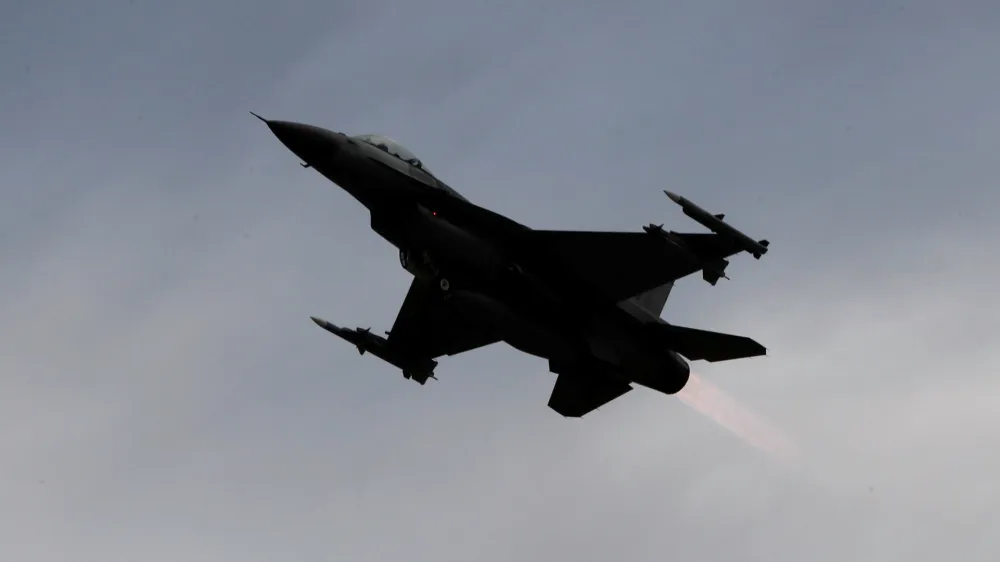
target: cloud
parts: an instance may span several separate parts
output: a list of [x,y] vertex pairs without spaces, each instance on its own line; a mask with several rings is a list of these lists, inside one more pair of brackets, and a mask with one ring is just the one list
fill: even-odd
[[[19,9],[6,24],[0,144],[0,343],[0,553],[18,560],[477,559],[940,560],[990,560],[997,518],[996,371],[1000,313],[993,297],[995,177],[994,38],[986,9],[971,2],[949,9],[910,3],[900,11],[820,4],[636,3],[622,7],[522,3],[515,9],[443,2],[348,5],[295,2],[273,10],[255,6],[96,6],[86,11]],[[356,132],[382,131],[402,141],[470,199],[542,228],[634,229],[652,220],[687,229],[659,189],[675,189],[774,244],[766,259],[734,259],[729,281],[712,288],[695,277],[678,283],[666,310],[672,322],[753,336],[770,348],[766,359],[698,367],[699,376],[729,397],[712,402],[751,435],[786,438],[798,455],[790,468],[673,398],[638,389],[584,420],[564,420],[544,407],[554,379],[541,362],[500,345],[442,361],[438,380],[422,388],[330,337],[307,320],[313,313],[347,325],[390,327],[409,282],[390,247],[368,230],[368,216],[347,195],[298,165],[245,110]]]

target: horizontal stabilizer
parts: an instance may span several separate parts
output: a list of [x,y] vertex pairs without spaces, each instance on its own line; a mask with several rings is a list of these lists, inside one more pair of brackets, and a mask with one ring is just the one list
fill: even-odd
[[632,390],[630,384],[588,370],[578,369],[559,373],[548,404],[549,407],[564,417],[579,418],[623,395]]
[[655,324],[650,326],[659,332],[664,338],[670,348],[690,360],[703,360],[714,362],[754,357],[766,355],[766,348],[751,338],[666,324]]

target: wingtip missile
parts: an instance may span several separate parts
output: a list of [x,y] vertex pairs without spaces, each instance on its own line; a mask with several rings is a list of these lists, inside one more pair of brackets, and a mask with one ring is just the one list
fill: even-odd
[[768,251],[769,242],[766,240],[756,241],[724,221],[724,214],[713,214],[695,204],[686,198],[670,191],[664,190],[664,192],[670,199],[681,207],[684,214],[719,235],[727,237],[735,242],[746,251],[758,259]]
[[340,330],[340,327],[333,324],[321,318],[313,316],[310,316],[310,318],[315,324],[324,329],[331,332],[335,333]]
[[361,328],[351,329],[338,326],[319,317],[309,316],[312,321],[325,330],[343,339],[356,347],[359,353],[363,355],[368,352],[393,365],[403,370],[405,378],[412,378],[422,385],[429,378],[433,378],[433,371],[437,365],[437,361],[424,357],[414,357],[393,348],[386,338],[371,333],[371,328]]

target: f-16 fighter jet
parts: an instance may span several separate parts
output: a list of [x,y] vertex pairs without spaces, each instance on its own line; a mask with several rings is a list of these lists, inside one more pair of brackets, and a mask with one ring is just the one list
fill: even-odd
[[713,286],[726,275],[727,258],[745,250],[758,258],[767,251],[767,240],[756,241],[681,196],[666,194],[713,233],[678,233],[650,224],[638,232],[536,230],[469,201],[440,179],[422,160],[397,142],[377,134],[348,135],[308,124],[264,119],[255,114],[300,161],[346,191],[370,211],[371,229],[399,250],[400,266],[414,277],[394,324],[384,337],[365,329],[346,329],[314,316],[314,323],[354,345],[360,353],[371,353],[401,370],[405,378],[424,384],[434,375],[438,357],[458,354],[503,341],[520,351],[545,359],[557,377],[548,406],[565,417],[581,417],[630,391],[635,383],[670,395],[679,392],[688,382],[692,360],[720,361],[765,355],[765,348],[750,338],[672,325],[659,318],[675,280],[699,272]]

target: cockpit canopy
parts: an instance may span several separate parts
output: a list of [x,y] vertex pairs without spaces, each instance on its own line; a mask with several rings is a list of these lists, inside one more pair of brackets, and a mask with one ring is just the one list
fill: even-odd
[[433,174],[414,154],[405,147],[397,142],[383,135],[377,134],[363,134],[352,137],[354,139],[365,142],[399,158],[404,161],[428,173]]

